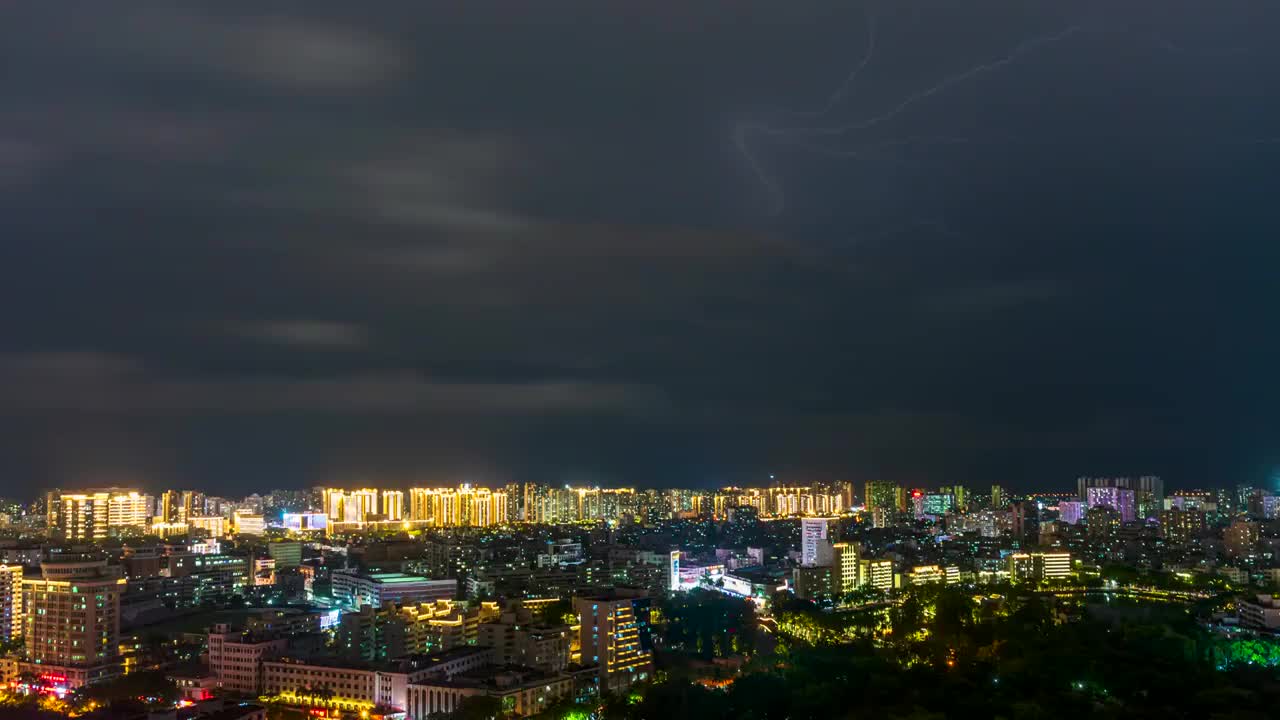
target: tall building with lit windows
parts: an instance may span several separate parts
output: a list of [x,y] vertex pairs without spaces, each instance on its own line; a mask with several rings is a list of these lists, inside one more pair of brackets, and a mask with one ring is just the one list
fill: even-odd
[[1015,582],[1048,580],[1046,581],[1064,580],[1070,577],[1072,572],[1072,559],[1070,553],[1060,552],[1035,552],[1031,553],[1015,553],[1008,556],[1008,569],[1011,581]]
[[873,481],[865,483],[864,496],[864,503],[867,510],[873,512],[878,509],[883,509],[893,512],[898,510],[898,488],[894,483],[886,481]]
[[182,515],[181,511],[182,507],[182,493],[178,491],[169,490],[163,492],[160,497],[159,504],[156,515],[157,521],[164,524],[175,524],[180,522],[180,519],[185,519]]
[[644,592],[619,589],[603,594],[574,598],[573,603],[579,620],[579,638],[582,666],[598,666],[601,690],[619,690],[638,682],[648,680],[653,673],[653,658],[650,622],[651,601]]
[[801,519],[801,565],[810,567],[820,565],[827,565],[831,557],[832,542],[835,538],[835,526],[836,518],[806,518]]
[[108,679],[119,674],[120,600],[126,581],[111,574],[105,560],[66,559],[42,563],[41,576],[22,580],[26,658],[39,674],[54,675],[65,679],[66,686],[72,688]]
[[893,589],[894,583],[894,573],[892,560],[887,559],[864,558],[859,561],[859,582],[861,586],[886,591]]
[[832,545],[833,555],[832,567],[833,571],[832,585],[835,592],[840,598],[857,589],[859,584],[860,544],[842,542]]
[[22,587],[23,575],[23,565],[0,565],[0,640],[9,641],[22,637],[24,620]]
[[323,492],[324,509],[332,523],[344,523],[363,525],[379,512],[379,491],[370,488],[350,491],[339,489],[326,488]]
[[152,515],[152,497],[136,491],[116,488],[75,493],[51,492],[46,496],[47,526],[50,532],[65,540],[98,540],[107,538],[114,531],[130,528],[145,529]]
[[395,522],[401,521],[405,519],[405,512],[404,495],[403,491],[395,490],[384,490],[382,493],[382,513],[385,520]]

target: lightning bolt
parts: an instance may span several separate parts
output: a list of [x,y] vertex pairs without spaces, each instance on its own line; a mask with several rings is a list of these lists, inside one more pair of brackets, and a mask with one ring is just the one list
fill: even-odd
[[[1015,62],[1025,55],[1041,47],[1060,42],[1081,31],[1080,26],[1072,26],[1054,34],[1025,40],[1003,56],[948,77],[934,85],[914,93],[887,110],[864,120],[842,124],[810,124],[806,126],[783,126],[766,123],[741,123],[734,130],[734,143],[759,183],[768,194],[770,214],[776,216],[786,209],[785,193],[781,183],[774,178],[757,155],[750,139],[758,135],[829,157],[857,157],[871,150],[885,147],[927,143],[960,143],[969,141],[963,138],[907,138],[851,149],[832,148],[810,140],[818,138],[836,138],[852,133],[869,129],[890,121],[922,102],[973,78],[996,71]],[[816,110],[785,113],[793,118],[822,119],[847,98],[857,78],[873,59],[876,43],[876,28],[874,16],[868,8],[868,31],[867,48],[862,58],[820,108]]]
[[823,117],[833,110],[847,95],[857,78],[870,63],[873,57],[876,47],[876,20],[868,5],[865,11],[867,26],[866,50],[861,60],[848,74],[843,82],[828,98],[826,102],[820,109],[807,111],[785,111],[785,114],[795,118],[819,118]]

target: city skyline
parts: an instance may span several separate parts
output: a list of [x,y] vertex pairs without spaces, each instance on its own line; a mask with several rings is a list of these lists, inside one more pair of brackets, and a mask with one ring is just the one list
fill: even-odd
[[1261,29],[1280,23],[1280,9],[1242,0],[1150,10],[1146,3],[916,3],[748,0],[745,23],[710,0],[616,8],[590,0],[357,7],[325,0],[264,16],[253,4],[142,0],[125,13],[101,3],[78,3],[74,24],[53,3],[17,2],[0,28],[11,73],[0,130],[0,296],[7,315],[0,351],[0,496],[35,487],[144,484],[235,489],[426,478],[494,485],[511,480],[646,487],[743,485],[770,472],[786,478],[1055,488],[1082,474],[1159,474],[1178,486],[1258,484],[1280,463],[1276,337],[1267,332],[1280,227],[1266,195],[1280,166],[1280,109],[1261,74],[1280,52]]

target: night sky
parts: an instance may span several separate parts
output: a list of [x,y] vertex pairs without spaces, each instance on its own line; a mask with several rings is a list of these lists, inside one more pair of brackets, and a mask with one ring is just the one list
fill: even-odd
[[1280,249],[1280,4],[1258,0],[1171,2],[660,0],[202,2],[19,0],[0,5],[0,494],[33,495],[38,487],[125,484],[237,494],[326,483],[501,483],[510,480],[659,486],[837,479],[1068,489],[1079,474],[1160,473],[1170,487],[1260,482],[1280,460]]

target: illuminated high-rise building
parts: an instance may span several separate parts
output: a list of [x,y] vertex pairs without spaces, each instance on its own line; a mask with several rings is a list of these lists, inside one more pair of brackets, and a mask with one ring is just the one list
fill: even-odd
[[865,587],[885,591],[892,590],[894,585],[894,576],[892,560],[886,559],[863,558],[859,562],[859,585]]
[[97,540],[107,538],[113,531],[131,528],[144,530],[148,527],[153,508],[152,497],[133,490],[113,488],[79,493],[49,492],[46,499],[47,511],[47,525],[50,531],[67,540]]
[[604,594],[573,598],[573,604],[578,617],[579,639],[582,665],[599,667],[600,690],[609,691],[623,689],[633,684],[648,680],[653,671],[653,648],[651,639],[650,616],[651,600],[642,593],[617,590]]
[[1133,522],[1137,516],[1135,505],[1135,490],[1113,486],[1096,486],[1086,488],[1086,497],[1087,503],[1090,508],[1101,506],[1111,507],[1120,513],[1122,523]]
[[389,521],[398,522],[404,520],[405,515],[404,492],[397,490],[384,490],[382,493],[382,514],[385,520]]
[[856,543],[841,542],[832,545],[832,568],[833,572],[832,583],[836,595],[842,597],[858,588],[860,580],[860,545]]
[[1207,519],[1204,511],[1195,509],[1176,509],[1162,510],[1159,515],[1160,535],[1171,544],[1176,545],[1186,544],[1207,529]]
[[892,512],[898,512],[898,487],[894,483],[886,481],[870,481],[865,484],[864,503],[867,510],[873,512],[878,509],[884,508]]
[[1252,553],[1255,545],[1259,542],[1260,534],[1259,523],[1243,519],[1237,519],[1232,522],[1230,526],[1223,531],[1223,540],[1228,556],[1235,558],[1246,557]]
[[181,522],[184,517],[182,513],[182,493],[178,491],[169,490],[163,492],[160,497],[159,506],[157,512],[157,519],[160,523],[167,524],[173,524]]
[[0,564],[0,640],[9,641],[22,637],[24,620],[22,584],[23,580],[23,566],[19,564],[12,565]]
[[[1154,518],[1163,507],[1164,489],[1162,479],[1158,476],[1143,476],[1139,477],[1081,477],[1077,479],[1077,487],[1079,498],[1083,500],[1089,500],[1089,490],[1095,488],[1109,488],[1132,491],[1133,495],[1133,509],[1134,517],[1125,520]],[[1124,510],[1117,508],[1123,514]]]
[[126,581],[111,574],[105,560],[69,560],[45,562],[41,567],[41,577],[23,579],[23,597],[26,658],[39,667],[41,673],[64,677],[68,687],[77,687],[109,678],[119,673],[119,652],[120,600]]
[[1072,561],[1070,553],[1060,552],[1034,552],[1032,553],[1015,553],[1008,556],[1008,567],[1010,578],[1013,582],[1046,580],[1051,581],[1068,579],[1072,572]]
[[227,518],[221,515],[214,515],[210,516],[197,516],[188,518],[187,525],[191,530],[196,530],[211,537],[221,537],[226,534],[228,525]]
[[938,494],[943,495],[950,495],[952,499],[950,510],[966,510],[968,506],[968,491],[964,486],[958,485],[941,487]]
[[507,499],[507,515],[508,521],[514,523],[524,520],[522,504],[525,498],[523,489],[520,483],[509,483],[503,488]]
[[1008,495],[1005,489],[999,485],[992,485],[991,492],[991,503],[992,509],[998,510],[1004,508],[1008,500]]
[[486,488],[475,488],[465,485],[457,491],[458,504],[460,512],[456,524],[477,527],[487,527],[507,523],[507,506],[505,493],[493,492]]
[[379,492],[374,489],[364,489],[349,491],[338,489],[327,488],[323,490],[324,511],[328,514],[330,524],[339,523],[362,525],[371,520],[371,516],[377,515],[379,508]]
[[210,510],[206,508],[206,498],[205,494],[197,491],[183,491],[181,494],[181,505],[177,522],[185,522],[188,518],[201,516],[205,516],[209,514],[217,514],[219,510]]
[[801,564],[808,567],[828,564],[831,558],[831,542],[834,538],[834,524],[837,518],[812,518],[806,517],[801,520]]
[[1059,502],[1058,506],[1059,518],[1061,522],[1070,525],[1076,525],[1083,521],[1087,505],[1081,501],[1070,501],[1064,500]]

